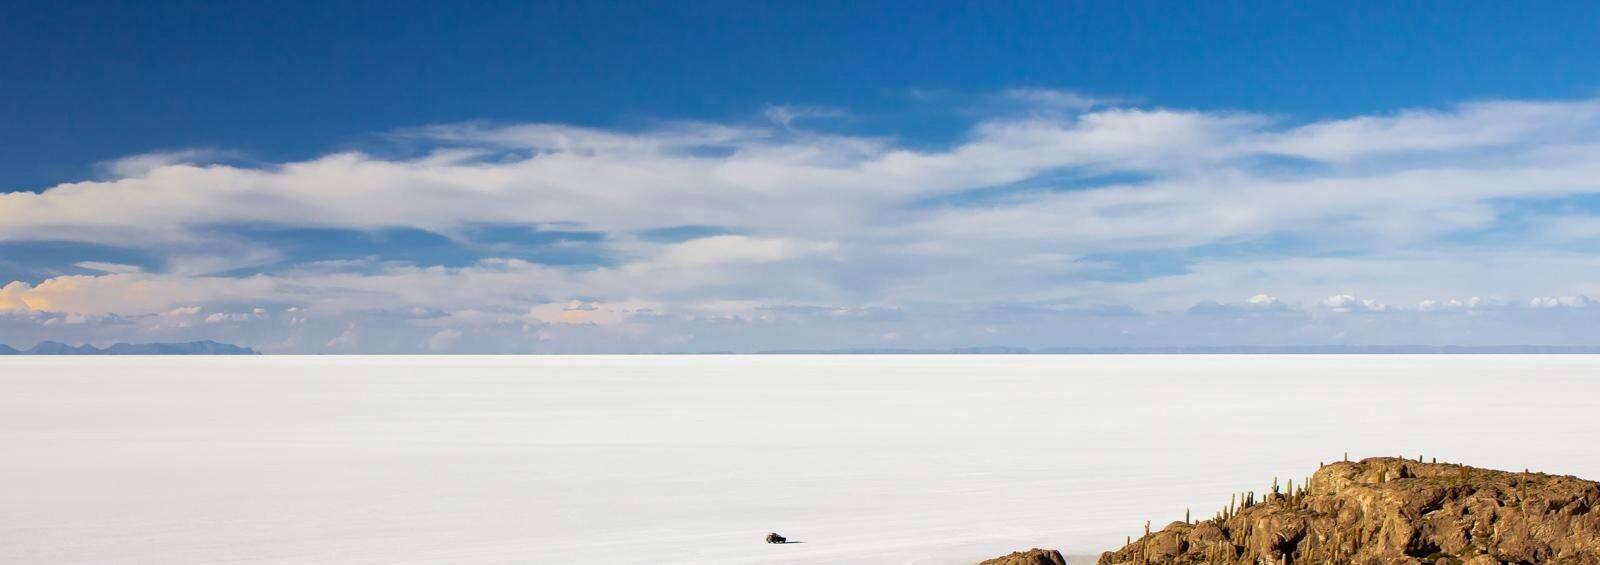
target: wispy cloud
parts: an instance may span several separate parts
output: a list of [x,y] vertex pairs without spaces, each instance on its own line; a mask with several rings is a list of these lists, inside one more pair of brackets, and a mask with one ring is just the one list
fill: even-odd
[[[1539,316],[1572,316],[1579,297],[1599,294],[1600,261],[1562,245],[1590,237],[1600,198],[1600,101],[1489,101],[1305,123],[1250,113],[1147,108],[1066,91],[1021,89],[996,96],[1050,112],[997,111],[974,122],[957,143],[931,148],[885,135],[851,135],[826,130],[837,109],[771,105],[763,114],[770,124],[666,122],[638,130],[546,124],[445,124],[396,133],[429,150],[401,159],[354,151],[261,166],[222,163],[214,150],[140,155],[107,164],[105,178],[0,195],[0,243],[68,242],[139,251],[162,259],[157,267],[73,259],[74,272],[4,285],[0,305],[10,321],[0,338],[25,342],[73,314],[84,337],[140,332],[227,331],[285,350],[428,350],[548,348],[700,349],[785,347],[784,336],[730,328],[784,323],[808,347],[833,334],[874,343],[887,334],[905,346],[1011,339],[1181,340],[1211,335],[1181,322],[1154,334],[1148,323],[1160,317],[1239,316],[1273,332],[1239,332],[1240,339],[1331,339],[1373,329],[1317,327],[1361,323],[1359,313],[1391,315],[1441,336],[1427,316],[1464,325],[1461,336],[1515,335]],[[788,306],[892,312],[922,322],[903,326],[886,319],[800,316]],[[1118,257],[1159,257],[1169,266],[1144,273]],[[1117,333],[1082,333],[1077,325],[1104,324],[1118,308]],[[1465,322],[1458,314],[1489,303],[1509,305]],[[327,252],[306,254],[292,238],[318,238]],[[999,189],[1005,199],[963,199],[959,195]],[[1577,202],[1564,208],[1506,203]],[[1016,331],[1023,318],[1039,332]]]
[[1067,90],[1032,88],[1018,88],[1004,91],[1000,94],[1001,99],[1039,107],[1066,110],[1085,110],[1099,106],[1104,106],[1116,104],[1118,100],[1110,98],[1091,96],[1078,92]]
[[792,129],[801,121],[817,119],[840,118],[848,116],[848,112],[839,108],[816,106],[774,105],[765,108],[762,115],[769,121],[786,129]]
[[205,164],[236,156],[234,153],[215,149],[191,148],[178,150],[154,152],[128,156],[97,164],[96,167],[112,177],[125,177],[142,176],[157,168],[183,164],[188,165]]

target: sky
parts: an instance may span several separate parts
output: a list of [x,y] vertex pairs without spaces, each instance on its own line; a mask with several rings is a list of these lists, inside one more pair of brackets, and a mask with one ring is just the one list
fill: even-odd
[[0,343],[224,340],[272,353],[598,353],[986,347],[1599,344],[1600,272],[1600,8],[1588,3],[762,3],[259,3],[6,2],[0,10]]

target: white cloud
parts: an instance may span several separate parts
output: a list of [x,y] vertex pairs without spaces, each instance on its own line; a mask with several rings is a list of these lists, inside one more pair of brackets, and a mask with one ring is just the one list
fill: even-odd
[[1576,296],[1561,296],[1535,297],[1529,301],[1529,307],[1539,309],[1562,308],[1586,308],[1595,304],[1595,301],[1584,295],[1578,295]]
[[210,324],[248,322],[256,318],[252,315],[243,313],[226,313],[221,312],[208,315],[204,320],[205,323]]
[[1114,103],[1115,100],[1099,98],[1072,91],[1051,89],[1030,88],[1007,89],[1000,94],[1002,98],[1009,100],[1046,108],[1069,110],[1082,110]]
[[1256,294],[1245,301],[1248,307],[1256,309],[1276,309],[1286,307],[1284,303],[1275,297],[1265,294]]
[[1434,311],[1448,311],[1471,310],[1490,305],[1490,302],[1478,297],[1472,297],[1464,299],[1448,299],[1443,301],[1431,299],[1424,299],[1418,303],[1416,309],[1423,312]]
[[529,322],[551,324],[575,324],[610,325],[628,321],[634,314],[648,311],[650,306],[642,303],[623,303],[619,304],[581,301],[574,300],[564,304],[544,304],[533,307],[522,318]]
[[77,267],[107,273],[137,273],[143,270],[137,266],[105,262],[89,261],[84,261],[73,264]]
[[11,311],[28,311],[33,309],[26,299],[26,295],[32,290],[32,286],[20,281],[14,281],[0,288],[0,312]]
[[838,108],[811,106],[773,105],[766,108],[763,112],[763,116],[773,123],[788,129],[793,128],[797,122],[809,119],[828,118],[837,118],[846,116],[847,112]]
[[[774,106],[765,112],[769,125],[670,122],[639,130],[588,128],[554,124],[429,126],[394,134],[435,150],[404,160],[353,151],[260,166],[214,164],[216,151],[138,155],[105,166],[113,178],[64,184],[41,192],[0,193],[0,242],[65,241],[135,247],[162,260],[151,270],[101,260],[75,263],[99,274],[46,277],[0,287],[0,310],[22,318],[42,312],[123,320],[162,315],[218,325],[291,326],[330,334],[296,342],[306,349],[372,347],[385,327],[363,323],[361,335],[338,321],[372,312],[521,328],[545,341],[572,343],[596,331],[634,331],[642,319],[679,317],[699,323],[764,323],[785,317],[768,308],[802,304],[832,311],[968,312],[1017,303],[1060,313],[1068,306],[1126,305],[1143,314],[1184,311],[1195,303],[1241,296],[1238,289],[1273,289],[1227,308],[1314,313],[1475,311],[1506,302],[1521,310],[1576,306],[1600,275],[1600,260],[1538,244],[1587,238],[1598,232],[1590,215],[1547,205],[1535,216],[1505,203],[1587,198],[1600,193],[1600,101],[1492,101],[1298,124],[1254,114],[1132,107],[1071,92],[1023,89],[998,95],[1034,110],[992,115],[947,147],[926,147],[883,135],[845,135],[794,127],[804,118],[837,115],[834,109]],[[608,260],[575,268],[500,257],[451,268],[365,260],[289,266],[251,277],[234,274],[287,259],[266,242],[215,234],[215,226],[413,228],[457,238],[486,223],[532,224],[602,232]],[[715,226],[724,234],[664,243],[635,234],[680,226]],[[1178,266],[1124,278],[1126,256],[1166,255]],[[1538,225],[1533,235],[1450,241],[1447,236],[1489,231],[1518,221]],[[421,348],[447,327],[407,321],[424,331],[406,342]],[[1149,328],[1119,328],[1133,335],[1151,335]],[[894,331],[872,326],[867,338]]]
[[830,253],[837,250],[837,245],[830,242],[809,242],[769,238],[757,238],[735,235],[721,235],[690,240],[668,247],[662,252],[659,261],[665,264],[684,266],[699,266],[723,263],[751,262],[758,263],[781,261],[807,255]]
[[1596,126],[1600,124],[1600,100],[1553,101],[1496,101],[1465,104],[1447,111],[1429,110],[1410,110],[1387,116],[1366,116],[1309,124],[1281,133],[1265,134],[1260,141],[1262,150],[1321,160],[1338,161],[1388,154],[1469,150],[1500,146],[1538,145],[1593,140]]
[[1371,299],[1363,299],[1347,294],[1328,296],[1319,303],[1323,307],[1335,312],[1382,312],[1389,309],[1386,305]]
[[156,169],[181,164],[201,164],[229,156],[227,152],[210,149],[185,149],[175,151],[155,152],[136,155],[121,158],[98,164],[99,168],[116,177],[136,177],[145,175]]

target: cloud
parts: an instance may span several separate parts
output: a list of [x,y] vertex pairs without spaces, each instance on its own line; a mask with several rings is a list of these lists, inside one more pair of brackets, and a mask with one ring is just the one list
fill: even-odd
[[83,261],[73,264],[77,267],[84,269],[116,274],[137,273],[142,271],[142,267],[114,263],[93,261]]
[[837,245],[830,242],[810,242],[769,238],[758,238],[736,235],[719,235],[686,241],[666,248],[659,259],[664,263],[685,266],[700,266],[721,263],[749,262],[760,263],[781,261],[808,255],[832,253],[837,250]]
[[25,297],[32,288],[29,284],[18,281],[14,281],[0,288],[0,311],[24,311],[33,310]]
[[1464,299],[1450,299],[1444,300],[1424,299],[1417,304],[1416,309],[1423,312],[1436,311],[1457,311],[1478,309],[1492,304],[1479,297],[1471,297]]
[[1193,314],[1226,314],[1269,313],[1286,312],[1293,309],[1290,305],[1273,296],[1265,294],[1256,294],[1239,303],[1225,303],[1209,300],[1203,301],[1188,308],[1187,312]]
[[1285,310],[1289,308],[1289,305],[1273,296],[1265,294],[1257,294],[1252,296],[1245,301],[1245,305],[1248,309],[1260,311]]
[[1006,100],[1023,103],[1038,107],[1067,110],[1083,110],[1116,102],[1115,100],[1099,98],[1072,91],[1063,90],[1032,88],[1007,89],[1001,93],[1001,97]]
[[237,323],[248,322],[260,318],[263,314],[259,312],[255,313],[239,313],[220,312],[210,314],[204,318],[204,322],[208,324],[231,323]]
[[[281,163],[223,163],[225,153],[201,150],[140,155],[106,164],[107,177],[0,195],[0,246],[68,242],[87,248],[139,251],[139,266],[117,255],[0,260],[0,305],[20,336],[77,322],[79,332],[232,332],[292,351],[499,350],[606,343],[651,348],[744,344],[754,348],[765,324],[792,324],[789,335],[848,335],[867,344],[895,332],[902,344],[1021,337],[1164,339],[1165,331],[1211,335],[1186,323],[1152,329],[1195,312],[1253,321],[1237,335],[1327,337],[1354,312],[1377,312],[1464,324],[1490,324],[1509,337],[1539,316],[1582,315],[1579,298],[1599,292],[1600,260],[1562,246],[1594,236],[1592,199],[1600,193],[1600,101],[1485,101],[1300,123],[1253,113],[1145,107],[1066,91],[1017,89],[994,96],[1017,107],[992,108],[947,144],[906,137],[903,132],[850,133],[825,129],[839,109],[770,105],[762,123],[657,122],[642,128],[601,128],[556,124],[439,124],[394,132],[388,137],[421,149],[403,157],[355,149]],[[891,312],[937,329],[909,333],[878,316],[802,315],[818,312]],[[318,237],[328,253],[308,253],[295,237]],[[1002,324],[1015,316],[1037,330]]]
[[0,298],[0,307],[7,304],[43,311],[86,314],[150,314],[166,312],[185,304],[243,300],[279,300],[285,295],[275,280],[263,276],[245,277],[192,277],[179,274],[113,273],[98,275],[73,275],[50,278],[36,285],[14,282],[6,286],[1,296],[9,296],[11,300]]
[[1385,155],[1409,155],[1447,151],[1461,151],[1495,147],[1519,147],[1592,141],[1600,121],[1600,100],[1571,101],[1493,101],[1464,104],[1448,110],[1409,110],[1386,116],[1366,116],[1308,124],[1285,132],[1263,134],[1258,145],[1265,151],[1335,162]]
[[429,350],[439,352],[444,351],[448,351],[459,341],[463,334],[458,330],[451,328],[445,328],[437,332],[430,337],[427,345]]
[[787,129],[792,129],[799,121],[812,119],[845,117],[849,114],[842,109],[829,107],[811,106],[773,105],[764,109],[763,116],[773,123]]
[[326,342],[323,347],[328,350],[335,351],[349,351],[354,350],[359,347],[359,335],[357,331],[356,324],[352,322],[347,324],[342,332],[332,339]]
[[1562,308],[1587,308],[1595,304],[1594,300],[1586,296],[1580,295],[1575,296],[1563,296],[1535,297],[1529,301],[1529,307],[1539,309]]
[[1364,299],[1348,294],[1340,294],[1327,297],[1321,301],[1319,305],[1332,311],[1341,313],[1354,312],[1383,312],[1389,309],[1385,304],[1369,299]]
[[523,319],[529,322],[551,324],[567,324],[612,325],[629,320],[635,313],[649,311],[648,306],[636,303],[628,304],[616,304],[578,301],[574,300],[564,304],[541,304],[530,309]]
[[189,165],[202,164],[231,156],[229,152],[210,149],[195,149],[155,152],[129,156],[101,163],[96,166],[114,177],[137,177],[149,174],[152,170],[175,165]]

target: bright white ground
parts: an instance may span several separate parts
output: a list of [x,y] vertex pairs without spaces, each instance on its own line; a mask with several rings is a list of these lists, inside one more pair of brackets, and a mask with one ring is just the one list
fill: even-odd
[[[1424,455],[1485,466],[1600,476],[1600,357],[895,356],[634,357],[498,357],[0,358],[0,562],[559,563],[960,563],[1038,545],[1085,555],[1113,547],[1152,519],[1157,526],[1182,517],[1185,506],[1207,517],[1236,490],[1264,489],[1273,476],[1299,478],[1340,455]],[[760,542],[769,530],[805,543],[776,546]]]

